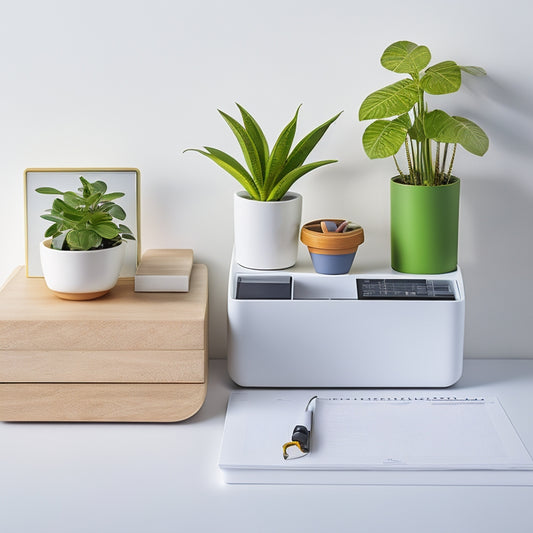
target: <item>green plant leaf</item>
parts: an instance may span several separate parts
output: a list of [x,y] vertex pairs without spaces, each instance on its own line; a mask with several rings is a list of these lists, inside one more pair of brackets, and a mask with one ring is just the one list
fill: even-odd
[[246,162],[250,171],[251,175],[259,188],[261,188],[263,181],[263,172],[261,166],[261,161],[259,155],[258,150],[249,134],[243,126],[239,122],[229,115],[220,110],[218,110],[221,115],[230,127],[237,139],[240,145]]
[[60,230],[60,225],[59,223],[55,223],[48,227],[44,235],[45,238],[52,237],[56,235]]
[[103,195],[104,194],[105,194],[107,190],[107,186],[105,182],[101,181],[96,181],[92,183],[90,183],[91,194],[95,194],[99,193]]
[[41,215],[40,219],[41,218],[45,220],[60,224],[63,224],[64,221],[63,218],[50,214],[43,214],[45,215]]
[[265,136],[261,128],[252,116],[240,105],[237,102],[236,104],[240,111],[246,131],[248,132],[257,150],[261,165],[262,173],[263,178],[266,174],[266,166],[269,156],[269,147]]
[[102,195],[100,192],[96,192],[85,199],[85,203],[90,206],[95,205],[99,203]]
[[91,189],[90,183],[82,176],[79,177],[81,184],[82,182],[82,188],[78,189],[82,194],[84,198],[87,198],[92,194]]
[[258,186],[246,169],[236,160],[233,157],[222,151],[212,147],[204,147],[208,153],[203,154],[210,158],[237,179],[249,194],[252,199],[260,200],[260,194]]
[[359,112],[359,120],[376,119],[386,118],[406,113],[418,102],[418,90],[417,85],[412,79],[404,79],[372,93],[362,102]]
[[485,132],[475,123],[465,118],[458,116],[451,117],[460,123],[462,128],[460,137],[461,137],[459,144],[468,151],[475,155],[482,156],[485,154],[489,146],[489,139]]
[[424,141],[426,138],[422,121],[420,116],[417,116],[412,126],[408,129],[408,134],[411,139],[415,141],[420,142]]
[[84,220],[87,215],[87,214],[82,212],[78,213],[64,212],[59,215],[63,219],[65,224],[69,224],[70,225],[79,223]]
[[412,126],[411,119],[408,113],[406,113],[402,115],[393,120],[398,123],[407,129],[411,128]]
[[484,76],[487,74],[485,70],[481,67],[473,66],[459,66],[460,70],[474,76],[479,77]]
[[120,233],[125,233],[133,235],[133,234],[132,230],[128,227],[122,224],[120,224],[118,225]]
[[185,150],[185,152],[190,151],[198,152],[213,161],[237,180],[249,194],[252,199],[260,200],[260,194],[256,185],[249,173],[246,170],[239,162],[229,155],[222,151],[211,147],[204,147],[207,151],[207,152],[197,149],[191,149]]
[[53,202],[52,207],[53,211],[60,213],[67,213],[76,215],[80,215],[80,211],[76,208],[68,204],[61,198],[56,198]]
[[426,70],[424,76],[420,79],[420,84],[424,91],[430,94],[437,95],[452,93],[457,91],[461,85],[461,68],[453,61],[445,61],[432,66]]
[[111,193],[105,194],[101,197],[100,201],[103,202],[113,201],[114,200],[125,196],[125,194],[120,192],[115,192],[117,193]]
[[488,138],[484,131],[477,125],[473,122],[465,118],[456,116],[450,116],[442,110],[434,110],[426,115],[424,125],[425,132],[426,136],[438,142],[459,144],[468,151],[476,155],[481,156],[488,150],[489,142]]
[[451,143],[455,144],[460,142],[460,124],[445,112],[441,110],[435,110],[425,114],[424,128],[424,132],[427,138],[433,139],[437,142],[447,143]]
[[407,132],[407,128],[403,122],[396,120],[391,121],[385,120],[378,120],[370,124],[366,129],[363,135],[363,146],[366,153],[370,159],[383,158],[389,157],[396,154],[405,142]]
[[90,224],[90,230],[96,232],[100,237],[108,239],[112,239],[119,235],[119,229],[114,223],[110,222],[104,222],[97,224]]
[[69,205],[60,198],[56,198],[53,203],[53,208],[50,214],[57,217],[61,218],[66,224],[68,222],[71,227],[73,222],[75,223],[80,221],[84,218],[85,214],[85,209],[77,209]]
[[135,240],[135,237],[132,235],[127,233],[123,233],[121,236],[122,239],[133,240]]
[[295,182],[304,175],[313,170],[322,166],[337,162],[337,160],[326,160],[307,164],[299,167],[286,174],[274,187],[267,198],[267,201],[276,201],[282,199],[284,196]]
[[100,245],[102,240],[100,236],[94,231],[87,229],[81,230],[72,230],[68,232],[66,237],[66,241],[68,245],[71,250],[88,250],[92,248],[96,248]]
[[72,207],[76,209],[77,208],[81,205],[85,205],[85,200],[81,196],[76,193],[71,191],[68,191],[63,194],[63,199],[65,203]]
[[336,121],[342,112],[336,115],[321,125],[316,128],[302,139],[296,146],[289,155],[283,168],[281,173],[286,174],[302,165],[308,157],[310,153],[321,139],[331,124]]
[[88,219],[89,223],[94,225],[106,222],[112,222],[112,216],[109,214],[103,211],[95,211],[97,212],[90,213]]
[[109,202],[105,201],[107,202],[100,202],[98,206],[98,210],[102,212],[106,212],[110,210],[114,205],[117,205],[115,203],[110,201]]
[[40,187],[34,190],[37,191],[35,192],[42,194],[57,195],[61,195],[65,194],[57,189],[49,187]]
[[107,210],[107,213],[113,217],[119,220],[123,220],[126,218],[126,214],[123,208],[116,204],[114,204],[111,208]]
[[265,180],[262,195],[263,200],[268,198],[272,189],[278,184],[278,179],[283,177],[280,173],[287,160],[294,138],[296,130],[298,115],[301,105],[297,109],[295,114],[291,121],[284,128],[278,138],[273,148],[267,163]]
[[429,50],[426,46],[419,46],[414,43],[407,41],[399,41],[386,48],[381,58],[381,63],[383,67],[394,72],[399,73],[417,74],[426,67],[431,59],[431,54]]

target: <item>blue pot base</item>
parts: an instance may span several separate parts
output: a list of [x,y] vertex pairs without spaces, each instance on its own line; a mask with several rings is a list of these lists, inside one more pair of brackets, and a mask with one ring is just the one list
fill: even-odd
[[329,255],[317,254],[310,252],[310,255],[316,272],[321,274],[336,275],[348,273],[352,265],[355,256],[355,252],[347,254],[337,255]]

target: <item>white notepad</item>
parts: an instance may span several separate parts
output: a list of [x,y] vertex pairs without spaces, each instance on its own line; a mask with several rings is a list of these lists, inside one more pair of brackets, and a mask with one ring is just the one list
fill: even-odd
[[294,426],[299,420],[309,398],[304,391],[245,391],[233,393],[229,401],[219,465],[227,483],[286,483],[495,484],[533,485],[533,460],[498,400],[494,398],[419,397],[406,395],[395,397],[319,397],[316,404],[311,435],[311,450],[308,456],[290,461],[282,459],[282,444],[290,439]]

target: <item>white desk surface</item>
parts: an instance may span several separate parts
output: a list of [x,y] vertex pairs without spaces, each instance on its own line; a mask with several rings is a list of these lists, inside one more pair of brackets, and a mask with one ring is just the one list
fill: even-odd
[[[174,424],[116,424],[0,423],[0,532],[5,533],[76,533],[80,532],[103,533],[155,533],[184,531],[259,532],[337,531],[435,533],[517,533],[533,531],[533,487],[449,486],[335,486],[225,485],[217,465],[228,395],[235,387],[227,377],[225,361],[211,360],[207,400],[200,412],[188,421]],[[447,390],[498,396],[529,449],[533,454],[533,360],[466,360],[463,378],[455,387]]]

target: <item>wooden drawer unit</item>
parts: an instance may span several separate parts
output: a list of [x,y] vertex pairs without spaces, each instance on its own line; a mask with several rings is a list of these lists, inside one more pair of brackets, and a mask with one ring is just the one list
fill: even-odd
[[186,293],[134,293],[132,280],[121,280],[108,295],[93,301],[69,301],[59,299],[50,292],[41,278],[26,278],[22,266],[15,271],[0,293],[0,421],[82,421],[169,422],[186,419],[197,412],[205,400],[207,381],[207,302],[208,296],[207,269],[205,265],[194,265],[190,280],[190,290]]

